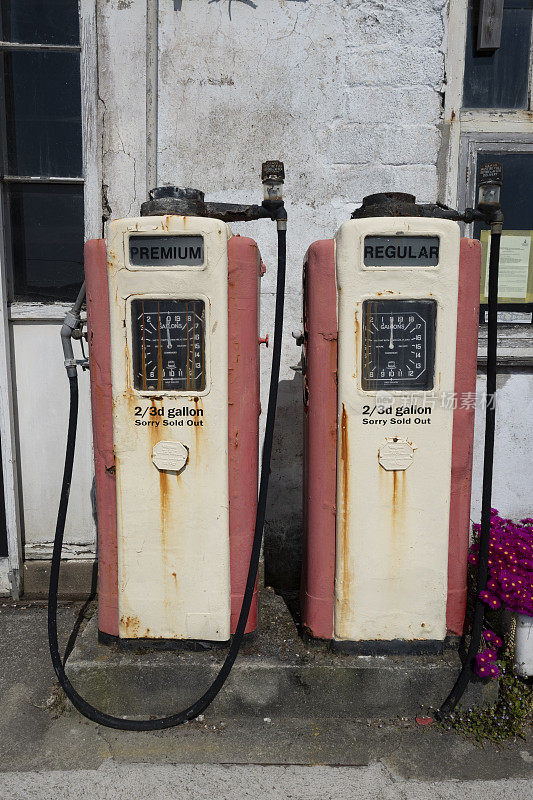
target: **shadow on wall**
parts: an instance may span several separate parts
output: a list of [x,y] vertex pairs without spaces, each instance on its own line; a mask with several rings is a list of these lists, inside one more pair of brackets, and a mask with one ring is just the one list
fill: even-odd
[[268,500],[264,533],[264,555],[265,583],[281,593],[299,588],[302,556],[302,459],[303,445],[302,430],[303,426],[302,381],[301,373],[296,372],[292,380],[286,380],[279,383],[278,405],[272,457]]

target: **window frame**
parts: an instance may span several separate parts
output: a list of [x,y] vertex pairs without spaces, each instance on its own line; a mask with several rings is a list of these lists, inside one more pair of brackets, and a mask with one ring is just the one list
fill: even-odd
[[[467,133],[461,138],[460,159],[460,174],[464,176],[459,193],[459,208],[475,207],[476,203],[477,155],[481,152],[488,153],[492,152],[530,153],[533,158],[533,130],[530,134],[496,133],[477,132],[473,133]],[[532,313],[532,322],[508,323],[500,323],[499,330],[499,336],[502,346],[511,338],[516,338],[519,329],[529,329],[533,339],[533,304],[518,303],[506,303],[501,306],[501,311]],[[464,236],[473,237],[474,223],[464,225]],[[480,318],[480,331],[484,332],[486,325]]]
[[11,319],[27,318],[27,312],[34,306],[53,306],[50,319],[56,319],[58,305],[68,310],[72,302],[43,299],[35,302],[14,300],[12,251],[10,245],[9,219],[5,187],[11,184],[62,184],[83,186],[84,212],[84,239],[97,238],[102,235],[102,222],[100,192],[101,179],[98,138],[97,42],[96,27],[96,0],[79,0],[80,40],[79,45],[42,44],[0,41],[0,54],[6,51],[47,52],[75,52],[80,54],[80,80],[82,144],[82,177],[48,176],[24,176],[4,175],[0,180],[0,200],[2,204],[4,223],[0,232],[0,247],[4,254],[7,277],[7,292]]
[[[470,0],[464,0],[465,5],[464,30],[464,45],[462,49],[461,92],[461,101],[460,105],[462,118],[466,120],[469,113],[472,115],[472,119],[483,118],[487,111],[501,113],[511,116],[518,114],[527,115],[533,108],[533,12],[530,28],[529,68],[527,86],[528,105],[526,109],[489,108],[463,107],[463,97],[466,57],[468,26],[468,12]],[[451,13],[450,15],[450,27],[451,25]]]
[[[5,226],[5,182],[0,180],[0,427],[1,457],[5,496],[8,557],[0,559],[0,595],[10,593],[16,600],[22,591],[23,577],[23,558],[21,508],[18,490],[19,479],[15,421],[13,376],[14,354],[11,345],[11,326],[14,321],[39,321],[56,322],[59,327],[72,302],[45,301],[33,302],[16,301],[12,299],[12,288],[9,284],[12,268],[9,234]],[[101,202],[101,146],[98,133],[99,123],[97,53],[96,0],[79,0],[80,44],[76,46],[34,45],[6,43],[11,49],[65,50],[74,49],[80,53],[82,146],[83,177],[79,179],[41,179],[40,182],[62,182],[83,184],[84,206],[84,239],[101,238],[103,229]]]
[[[516,149],[533,138],[533,121],[531,110],[463,109],[462,105],[466,50],[468,0],[451,0],[449,10],[448,42],[445,68],[447,77],[444,100],[444,128],[443,146],[445,155],[446,173],[442,182],[439,199],[450,207],[462,210],[466,207],[468,193],[475,184],[475,167],[472,173],[471,162],[479,148],[493,143],[499,149]],[[521,368],[533,366],[533,326],[529,324],[503,324],[498,327],[498,362],[501,367]],[[482,369],[486,363],[486,348],[487,324],[479,324],[478,364]],[[529,109],[533,109],[533,38],[532,34],[530,57],[529,80]],[[465,235],[469,235],[473,227],[465,226]]]

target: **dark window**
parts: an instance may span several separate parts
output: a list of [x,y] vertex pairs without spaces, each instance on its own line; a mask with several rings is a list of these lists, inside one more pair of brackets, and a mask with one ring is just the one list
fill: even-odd
[[83,185],[12,184],[8,191],[11,214],[11,232],[13,259],[15,264],[14,277],[14,293],[16,298],[32,300],[39,299],[59,300],[75,298],[83,277],[82,253],[83,249]]
[[533,0],[505,0],[503,15],[500,47],[493,52],[477,52],[477,28],[480,0],[470,0],[469,4],[463,96],[463,108],[528,109],[528,86]]
[[3,195],[5,206],[5,234],[10,272],[11,300],[68,300],[74,298],[83,279],[82,263],[84,231],[80,56],[78,0],[0,0],[1,51],[0,66],[0,131]]
[[[503,168],[503,182],[501,194],[501,201],[504,218],[503,235],[507,231],[512,231],[518,248],[515,260],[517,264],[511,266],[517,277],[516,285],[527,285],[527,294],[525,298],[509,297],[507,292],[502,293],[502,277],[505,282],[505,270],[509,268],[503,260],[500,264],[499,300],[505,303],[506,309],[519,311],[524,310],[531,311],[533,298],[533,243],[530,238],[533,233],[533,218],[531,208],[531,188],[533,184],[533,152],[490,151],[492,152],[478,152],[476,172],[476,198],[479,178],[479,169],[482,165],[496,161],[501,163]],[[522,254],[519,245],[524,245],[524,253],[528,248],[529,239],[529,278],[525,279],[526,271],[521,264]],[[488,227],[476,222],[474,226],[474,237],[485,239],[480,232]],[[484,278],[482,274],[481,296],[484,301]],[[483,249],[483,265],[486,259],[485,243]],[[521,273],[524,277],[520,278]]]
[[12,42],[73,45],[79,44],[78,0],[1,0],[0,23],[0,40]]
[[4,68],[7,148],[5,172],[9,175],[78,177],[82,175],[81,102],[80,91],[80,58],[77,52],[18,52],[4,52]]

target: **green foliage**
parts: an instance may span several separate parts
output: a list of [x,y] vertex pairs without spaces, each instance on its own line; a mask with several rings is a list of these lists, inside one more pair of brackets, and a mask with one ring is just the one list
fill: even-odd
[[489,742],[500,744],[513,737],[524,737],[527,724],[532,722],[533,710],[533,685],[517,676],[513,671],[512,646],[508,646],[503,657],[498,663],[501,673],[499,681],[499,693],[497,701],[492,705],[457,710],[440,721],[441,726],[448,730],[452,730],[478,742]]

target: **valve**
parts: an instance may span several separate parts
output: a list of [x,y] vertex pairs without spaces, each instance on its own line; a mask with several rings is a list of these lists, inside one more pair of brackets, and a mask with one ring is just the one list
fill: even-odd
[[292,331],[292,336],[295,340],[297,346],[302,346],[304,342],[304,335],[302,331],[298,329],[299,330],[296,330]]

